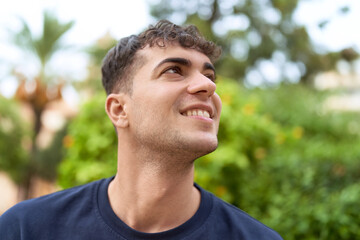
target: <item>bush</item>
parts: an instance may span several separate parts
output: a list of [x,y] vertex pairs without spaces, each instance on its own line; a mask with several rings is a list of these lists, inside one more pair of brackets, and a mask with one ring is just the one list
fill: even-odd
[[286,86],[270,90],[247,90],[230,81],[222,81],[218,87],[224,103],[224,110],[219,137],[220,145],[217,151],[197,161],[197,182],[226,200],[239,207],[276,230],[286,239],[358,239],[360,235],[357,227],[360,223],[357,213],[360,209],[357,203],[360,199],[360,148],[356,147],[360,145],[360,125],[357,120],[359,113],[341,113],[327,112],[321,105],[327,94],[314,91],[298,85]]
[[64,139],[64,144],[67,150],[64,159],[60,165],[58,183],[65,188],[86,183],[98,179],[115,175],[117,163],[117,137],[113,125],[106,115],[104,105],[106,96],[103,94],[99,94],[83,106],[79,115],[72,121],[68,127],[68,134]]
[[16,183],[21,183],[25,174],[26,170],[29,164],[28,158],[26,156],[26,149],[31,147],[30,143],[29,128],[24,122],[20,116],[19,110],[19,106],[13,101],[0,96],[0,170],[7,172]]

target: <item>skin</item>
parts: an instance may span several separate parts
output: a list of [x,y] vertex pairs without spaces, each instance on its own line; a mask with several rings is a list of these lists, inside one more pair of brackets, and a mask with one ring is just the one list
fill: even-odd
[[[108,191],[110,203],[116,215],[130,227],[139,231],[153,233],[171,229],[182,224],[193,216],[199,207],[201,197],[199,191],[193,185],[195,159],[215,150],[218,144],[217,137],[221,108],[221,100],[215,92],[216,86],[214,82],[215,73],[210,60],[207,56],[193,49],[185,49],[173,43],[164,48],[154,47],[146,47],[136,53],[146,61],[136,72],[133,78],[133,90],[131,95],[124,93],[110,94],[106,101],[106,110],[118,133],[118,169],[117,174],[109,186]],[[212,117],[196,116],[186,116],[187,110],[198,109],[207,110]]]

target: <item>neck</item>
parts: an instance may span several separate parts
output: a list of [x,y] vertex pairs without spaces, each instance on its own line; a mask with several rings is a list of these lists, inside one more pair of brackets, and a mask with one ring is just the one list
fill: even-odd
[[193,161],[189,161],[180,163],[181,159],[177,159],[172,156],[160,156],[159,154],[142,151],[133,152],[129,154],[121,150],[121,157],[118,158],[118,171],[114,180],[110,183],[108,191],[111,206],[118,217],[129,226],[134,229],[143,232],[159,232],[168,230],[178,226],[185,222],[193,216],[199,207],[200,201],[200,192],[193,186],[194,168]]

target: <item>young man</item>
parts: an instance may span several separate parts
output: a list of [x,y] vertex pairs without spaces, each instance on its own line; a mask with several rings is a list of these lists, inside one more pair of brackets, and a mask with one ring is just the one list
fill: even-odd
[[240,210],[220,200],[194,183],[194,161],[199,157],[214,151],[218,145],[217,137],[221,108],[221,100],[215,92],[216,86],[214,81],[216,77],[213,63],[220,54],[220,49],[213,43],[207,41],[202,37],[194,26],[181,27],[166,21],[161,21],[139,35],[122,39],[105,57],[102,70],[104,87],[108,95],[105,104],[106,111],[116,130],[118,138],[118,163],[116,176],[18,204],[0,218],[0,239],[7,239],[246,239],[252,240],[269,239],[282,239],[278,234]]

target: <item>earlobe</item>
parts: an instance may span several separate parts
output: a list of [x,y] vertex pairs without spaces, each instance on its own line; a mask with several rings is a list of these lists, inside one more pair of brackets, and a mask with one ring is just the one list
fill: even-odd
[[118,94],[112,94],[108,95],[108,96],[105,103],[105,109],[110,119],[116,128],[124,128],[128,127],[129,122],[128,121],[128,116],[126,108],[127,107],[126,103],[126,95],[122,93]]

